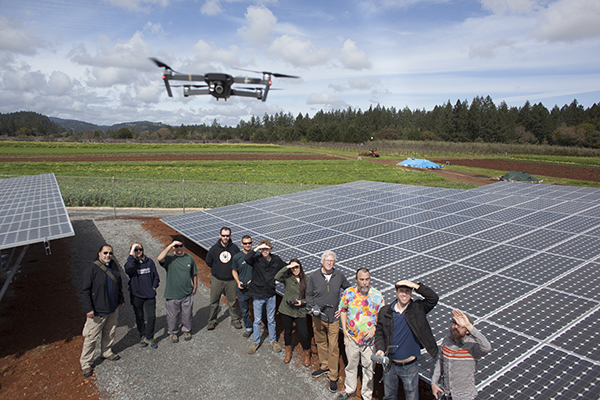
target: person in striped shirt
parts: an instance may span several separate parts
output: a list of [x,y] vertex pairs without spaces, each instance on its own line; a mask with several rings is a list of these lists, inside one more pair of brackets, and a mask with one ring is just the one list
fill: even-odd
[[492,350],[490,343],[478,329],[473,326],[473,318],[469,315],[458,310],[452,310],[452,322],[449,335],[445,337],[442,343],[431,380],[433,396],[438,399],[440,394],[445,395],[446,399],[457,400],[474,400],[478,394],[475,384],[475,373],[478,360],[487,354]]

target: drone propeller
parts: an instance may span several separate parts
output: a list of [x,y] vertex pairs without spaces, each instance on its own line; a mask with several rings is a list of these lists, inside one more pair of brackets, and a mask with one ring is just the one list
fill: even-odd
[[238,68],[239,70],[256,73],[266,75],[268,75],[279,78],[290,78],[297,79],[301,78],[299,76],[295,76],[277,73],[274,73],[266,71],[258,71]]
[[207,85],[169,85],[172,87],[188,87],[201,88],[210,87]]
[[164,69],[169,70],[175,73],[180,73],[173,69],[168,65],[157,59],[152,57],[149,58],[149,59],[154,62],[157,66],[161,68],[166,68]]

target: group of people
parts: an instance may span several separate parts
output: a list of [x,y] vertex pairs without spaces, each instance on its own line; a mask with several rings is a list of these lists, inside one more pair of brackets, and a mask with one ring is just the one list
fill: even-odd
[[[241,239],[242,250],[231,240],[231,228],[222,227],[218,242],[207,252],[206,263],[211,269],[210,294],[211,308],[206,329],[215,330],[221,296],[226,295],[232,325],[237,329],[245,328],[243,337],[254,337],[247,354],[254,354],[261,345],[261,325],[265,324],[272,351],[281,352],[276,333],[276,283],[281,282],[286,288],[278,309],[284,328],[285,364],[292,360],[292,331],[295,324],[302,348],[302,363],[308,368],[311,364],[311,344],[308,331],[307,314],[311,315],[314,338],[320,365],[312,377],[328,376],[329,391],[338,392],[339,356],[338,336],[341,328],[347,360],[345,387],[337,399],[344,400],[357,395],[358,365],[362,366],[361,395],[363,399],[372,399],[374,357],[383,364],[384,399],[396,399],[401,380],[406,400],[418,399],[419,384],[417,360],[423,347],[436,360],[431,387],[435,399],[474,399],[477,394],[474,377],[477,361],[491,350],[491,345],[473,325],[472,317],[458,310],[453,310],[450,333],[438,347],[426,317],[438,302],[438,295],[425,284],[402,280],[395,284],[395,300],[387,306],[380,291],[372,287],[368,268],[359,268],[355,274],[356,285],[352,286],[341,270],[335,268],[336,254],[326,250],[321,257],[321,267],[307,276],[299,259],[292,259],[287,263],[271,251],[274,245],[266,238],[253,248],[253,239],[246,234]],[[84,376],[92,375],[95,343],[101,336],[101,357],[113,361],[121,358],[110,350],[115,336],[118,307],[124,304],[120,274],[110,245],[103,245],[98,254],[98,259],[84,271],[81,293],[82,303],[87,316],[83,334],[85,339],[80,361]],[[197,268],[192,256],[184,252],[182,242],[174,241],[159,254],[158,262],[166,271],[165,293],[168,333],[172,342],[177,344],[180,328],[185,340],[190,340],[193,302],[197,287]],[[155,264],[145,255],[141,244],[133,243],[125,267],[129,280],[130,294],[142,347],[158,348],[154,338],[155,305],[156,289],[160,282]],[[412,300],[413,291],[421,295],[422,299]],[[236,308],[236,299],[240,306],[241,317]],[[250,302],[255,318],[250,317]]]

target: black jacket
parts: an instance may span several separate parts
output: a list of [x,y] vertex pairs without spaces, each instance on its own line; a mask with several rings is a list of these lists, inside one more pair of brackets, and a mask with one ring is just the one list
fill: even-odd
[[233,280],[232,272],[233,256],[240,251],[237,245],[230,240],[228,242],[226,246],[222,245],[219,239],[216,244],[211,247],[206,256],[206,263],[211,269],[211,274],[216,278],[220,280]]
[[[80,294],[80,298],[81,304],[85,313],[92,311],[96,314],[109,314],[115,311],[110,310],[107,287],[107,275],[97,264],[93,263],[85,269],[83,273]],[[115,288],[117,299],[117,305],[125,304],[122,289],[122,282],[119,267],[115,261],[112,259],[108,267],[117,280],[117,284]]]
[[271,260],[267,262],[267,261],[262,255],[262,253],[251,250],[246,254],[245,259],[246,263],[252,266],[252,278],[248,290],[248,295],[260,298],[269,298],[275,295],[275,276],[279,271],[283,267],[287,265],[280,257],[274,254],[271,254]]
[[[421,300],[413,300],[411,299],[404,313],[408,325],[419,341],[421,348],[425,348],[430,355],[434,358],[437,356],[438,348],[430,326],[425,315],[434,308],[438,301],[439,297],[432,289],[420,283],[420,288],[414,290],[425,298]],[[393,326],[393,309],[397,301],[383,307],[380,311],[375,334],[375,352],[381,350],[385,352],[390,344],[392,346]]]

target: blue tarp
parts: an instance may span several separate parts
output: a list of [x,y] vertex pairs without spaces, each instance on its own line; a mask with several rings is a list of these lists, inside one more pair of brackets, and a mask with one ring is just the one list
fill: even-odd
[[413,167],[420,168],[443,168],[443,166],[437,164],[425,159],[417,159],[409,158],[406,160],[398,163],[397,165]]

